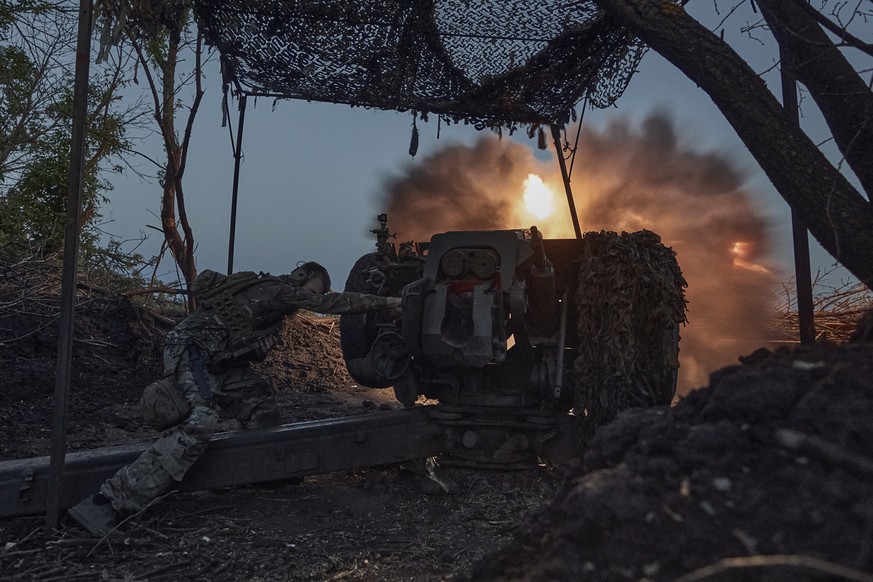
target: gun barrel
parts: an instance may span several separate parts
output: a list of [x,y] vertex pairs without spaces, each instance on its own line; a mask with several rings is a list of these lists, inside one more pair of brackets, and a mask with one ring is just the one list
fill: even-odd
[[552,270],[552,264],[545,253],[542,234],[536,226],[531,226],[530,230],[531,236],[531,247],[534,252],[534,264],[537,269],[545,272],[541,274],[546,274]]
[[533,251],[533,265],[526,280],[528,288],[528,299],[530,303],[530,311],[529,318],[531,325],[539,330],[542,334],[548,335],[552,332],[555,325],[555,317],[557,302],[555,282],[555,271],[553,265],[545,253],[542,234],[535,225],[530,228],[531,236],[531,247]]

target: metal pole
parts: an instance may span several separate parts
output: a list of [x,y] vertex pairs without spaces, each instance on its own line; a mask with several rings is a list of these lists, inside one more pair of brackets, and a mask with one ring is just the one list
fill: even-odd
[[232,191],[232,198],[228,255],[228,261],[227,274],[233,273],[233,260],[235,240],[236,221],[238,198],[238,189],[239,183],[240,165],[242,154],[241,150],[242,144],[247,98],[246,94],[242,93],[240,98],[239,111],[238,131],[235,151],[234,154],[234,173]]
[[563,180],[567,197],[570,212],[577,240],[582,240],[582,235],[581,228],[579,222],[570,183],[570,179],[568,173],[560,141],[560,131],[557,126],[551,125],[550,127]]
[[[814,316],[808,234],[807,229],[801,222],[792,208],[791,214],[793,242],[800,343],[804,345],[814,344],[816,335]],[[783,106],[794,124],[799,126],[798,106],[796,92],[796,82],[793,72],[789,69],[790,55],[780,42],[781,80],[783,99]]]
[[81,198],[83,185],[84,139],[90,57],[90,43],[92,12],[92,0],[80,0],[74,84],[70,163],[68,173],[68,187],[61,298],[61,309],[59,323],[50,468],[46,518],[46,529],[56,529],[60,520],[65,455],[68,399],[71,374],[72,347],[76,284]]

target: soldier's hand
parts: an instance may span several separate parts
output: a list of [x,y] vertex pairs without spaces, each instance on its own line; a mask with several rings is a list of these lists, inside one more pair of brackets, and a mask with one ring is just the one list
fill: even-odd
[[387,308],[396,310],[401,308],[402,304],[402,299],[399,297],[387,297]]

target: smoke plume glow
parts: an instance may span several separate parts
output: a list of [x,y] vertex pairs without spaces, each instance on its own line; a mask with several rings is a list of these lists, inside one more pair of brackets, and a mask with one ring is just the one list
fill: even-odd
[[[722,154],[690,151],[680,144],[670,119],[664,115],[652,115],[637,129],[622,121],[614,122],[601,132],[583,128],[571,182],[583,232],[604,230],[623,231],[650,230],[660,235],[664,243],[674,249],[688,284],[688,325],[682,329],[680,381],[679,393],[707,384],[707,374],[763,344],[771,311],[770,298],[774,276],[766,266],[767,222],[742,187],[742,177]],[[452,146],[409,166],[404,174],[388,180],[382,207],[388,211],[390,228],[403,240],[427,241],[434,234],[450,230],[475,230],[538,227],[547,238],[574,238],[569,210],[552,193],[565,192],[557,164],[538,161],[527,147],[488,135],[473,146]],[[540,189],[549,188],[551,197]]]

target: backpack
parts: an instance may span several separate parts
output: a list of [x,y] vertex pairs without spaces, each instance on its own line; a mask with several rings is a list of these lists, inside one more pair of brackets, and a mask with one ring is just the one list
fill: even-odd
[[243,271],[234,273],[228,276],[218,272],[207,269],[198,274],[192,286],[192,290],[198,305],[202,305],[208,308],[213,308],[214,302],[221,301],[228,296],[232,296],[266,279],[279,279],[263,273],[257,273],[250,271]]

